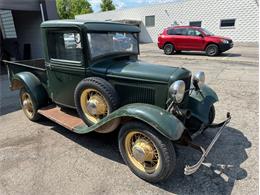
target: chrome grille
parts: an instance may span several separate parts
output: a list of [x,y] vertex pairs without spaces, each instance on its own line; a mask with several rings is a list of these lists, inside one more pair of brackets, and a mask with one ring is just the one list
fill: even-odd
[[147,88],[139,86],[135,87],[137,86],[119,85],[118,84],[115,86],[116,90],[119,94],[121,105],[123,105],[133,103],[141,103],[154,104],[155,102],[155,90],[150,88]]
[[181,108],[187,106],[189,97],[189,91],[191,83],[191,76],[188,77],[180,80],[183,80],[185,83],[185,90],[186,90],[183,101],[182,102],[180,105]]

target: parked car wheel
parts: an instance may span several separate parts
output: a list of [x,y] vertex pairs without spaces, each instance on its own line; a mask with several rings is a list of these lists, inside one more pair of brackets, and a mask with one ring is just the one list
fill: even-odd
[[31,94],[24,88],[22,88],[21,87],[19,96],[20,98],[20,103],[23,111],[28,119],[32,121],[36,121],[40,119],[41,115],[37,113],[38,109],[38,108],[36,104],[32,98]]
[[175,167],[176,161],[175,151],[172,142],[168,139],[159,133],[151,127],[141,122],[136,121],[132,121],[127,123],[121,127],[119,134],[119,149],[122,157],[133,173],[139,177],[149,182],[158,182],[166,179],[172,174]]
[[[74,96],[76,108],[78,113],[81,118],[87,125],[91,126],[97,123],[102,119],[118,108],[119,102],[117,93],[113,86],[105,80],[101,78],[95,77],[91,77],[81,81],[76,88]],[[115,129],[115,122],[118,124],[118,120],[113,120],[114,122],[109,125],[109,126],[114,128],[110,128],[106,125],[105,129],[98,129],[98,132],[102,133],[106,133],[110,132]]]
[[168,55],[174,54],[173,53],[175,49],[173,44],[169,43],[168,43],[164,45],[164,52],[167,56]]
[[219,49],[217,45],[215,44],[209,44],[206,49],[206,54],[209,56],[214,56],[218,55],[219,51]]
[[214,122],[215,116],[215,108],[213,104],[210,109],[209,116],[209,124],[212,124]]

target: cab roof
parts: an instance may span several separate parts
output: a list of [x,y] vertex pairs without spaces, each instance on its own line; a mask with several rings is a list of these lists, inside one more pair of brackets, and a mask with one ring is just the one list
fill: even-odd
[[50,21],[46,21],[41,24],[41,28],[46,28],[65,27],[75,27],[84,28],[88,31],[94,31],[113,32],[136,32],[136,33],[140,32],[140,28],[134,25],[120,23],[116,22],[104,21],[98,21],[78,20],[48,20]]

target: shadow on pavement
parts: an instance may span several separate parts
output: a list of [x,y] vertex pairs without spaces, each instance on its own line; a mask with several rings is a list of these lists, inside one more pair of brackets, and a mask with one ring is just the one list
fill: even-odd
[[53,130],[59,133],[69,139],[89,150],[104,157],[117,162],[120,163],[124,163],[119,152],[117,141],[118,131],[115,131],[111,133],[107,134],[102,134],[94,132],[91,132],[87,134],[77,134],[47,119],[43,118],[39,123],[43,125],[50,126],[52,130]]
[[0,75],[0,116],[16,111],[21,109],[20,103],[19,102],[19,98],[18,93],[19,95],[19,90],[15,91],[11,91],[9,88],[9,82],[8,77],[5,73],[5,75]]
[[[177,160],[174,174],[166,181],[156,184],[151,184],[170,192],[180,194],[226,194],[224,195],[231,194],[235,181],[247,178],[247,172],[239,166],[248,158],[245,149],[251,147],[251,144],[241,131],[227,126],[226,129],[222,134],[219,140],[217,141],[205,162],[197,172],[190,176],[186,176],[183,174],[184,166],[188,164],[192,165],[199,159],[201,154],[193,149],[181,146],[176,146]],[[94,132],[83,135],[76,134],[48,120],[44,119],[41,124],[50,126],[51,129],[70,139],[87,149],[101,156],[119,163],[124,163],[119,153],[117,141],[117,131],[109,134],[99,134]],[[194,141],[197,143],[206,147],[214,136],[217,130],[209,130],[202,135],[197,137]]]
[[[243,169],[239,166],[248,158],[246,151],[247,148],[251,147],[251,142],[245,137],[241,131],[227,126],[225,130],[222,134],[218,141],[217,141],[205,162],[195,174],[186,177],[183,173],[184,165],[193,165],[200,157],[200,153],[198,153],[192,149],[180,147],[177,148],[177,160],[175,172],[167,181],[154,185],[167,191],[178,194],[220,194],[227,195],[231,194],[235,181],[247,178],[247,171]],[[214,136],[217,130],[209,130],[202,135],[197,137],[195,142],[206,147]]]

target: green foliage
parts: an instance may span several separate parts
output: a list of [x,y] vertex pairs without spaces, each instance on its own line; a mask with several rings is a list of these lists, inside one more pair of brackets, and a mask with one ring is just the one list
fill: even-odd
[[114,5],[112,0],[101,0],[101,5],[100,3],[101,11],[102,11],[105,12],[103,11],[115,10],[115,5]]
[[77,15],[91,13],[93,12],[91,5],[87,0],[56,0],[57,10],[58,13],[60,18],[63,19],[74,19],[75,15]]

